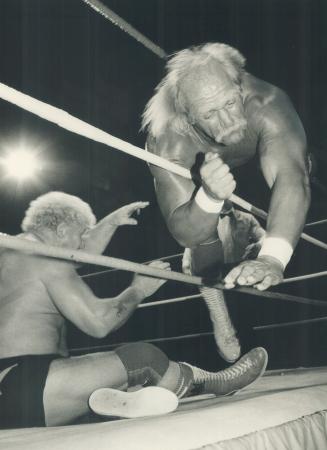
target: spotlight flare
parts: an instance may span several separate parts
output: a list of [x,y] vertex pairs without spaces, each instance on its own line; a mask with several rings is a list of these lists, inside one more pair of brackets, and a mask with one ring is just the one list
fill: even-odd
[[40,168],[40,162],[36,156],[36,155],[29,151],[23,150],[19,150],[10,152],[1,162],[4,167],[6,171],[8,176],[15,178],[19,180],[24,180],[33,177]]

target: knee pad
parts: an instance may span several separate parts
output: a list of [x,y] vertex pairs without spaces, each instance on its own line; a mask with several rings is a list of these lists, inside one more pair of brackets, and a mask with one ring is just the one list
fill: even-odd
[[169,367],[169,358],[159,349],[151,344],[139,342],[140,343],[134,343],[123,345],[115,350],[115,352],[122,362],[127,372],[128,378],[128,386],[143,385],[157,385]]

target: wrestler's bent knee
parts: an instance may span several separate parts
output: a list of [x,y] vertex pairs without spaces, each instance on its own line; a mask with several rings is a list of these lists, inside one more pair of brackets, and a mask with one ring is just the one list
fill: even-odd
[[137,343],[125,344],[115,350],[115,352],[122,362],[126,370],[128,377],[128,386],[143,385],[154,385],[158,384],[166,372],[169,366],[169,359],[160,349],[151,344],[139,342]]

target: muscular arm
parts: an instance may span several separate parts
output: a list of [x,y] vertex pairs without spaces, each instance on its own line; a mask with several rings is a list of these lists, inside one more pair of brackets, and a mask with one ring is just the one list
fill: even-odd
[[267,226],[267,235],[285,238],[294,248],[302,231],[310,201],[310,192],[307,165],[306,142],[304,130],[296,113],[287,96],[277,89],[275,99],[265,107],[261,115],[261,121],[262,129],[260,137],[259,150],[262,171],[267,182],[272,191]]
[[91,253],[98,254],[102,254],[110,242],[115,232],[117,231],[118,225],[112,225],[110,218],[110,214],[96,224],[88,233],[88,235],[84,242],[84,250]]
[[[151,171],[155,179],[155,186],[158,202],[169,229],[174,238],[183,246],[192,248],[202,243],[209,242],[215,240],[217,236],[217,231],[218,215],[215,213],[209,213],[204,211],[198,206],[194,200],[194,196],[196,192],[196,187],[192,180],[189,180],[165,170],[151,166]],[[172,134],[159,138],[157,142],[148,142],[148,147],[150,151],[185,167],[189,168],[193,165],[192,156],[194,160],[194,143],[188,138]]]
[[[225,278],[226,287],[231,288],[237,284],[242,285],[252,285],[261,291],[281,282],[283,278],[283,271],[291,253],[291,249],[295,247],[301,233],[310,202],[310,193],[306,151],[306,140],[304,130],[296,113],[287,96],[281,91],[275,88],[260,110],[255,112],[255,120],[260,139],[259,144],[259,153],[262,171],[267,183],[272,191],[267,224],[267,240],[263,241],[263,246],[256,260],[243,262],[229,272]],[[271,239],[269,244],[269,238],[276,238],[273,244]]]
[[85,333],[95,337],[101,338],[123,325],[133,312],[137,306],[145,297],[141,290],[132,285],[116,297],[101,299],[95,296],[91,290],[78,276],[73,268],[65,263],[60,263],[56,268],[49,271],[43,280],[51,299],[62,315]]
[[118,227],[124,225],[137,225],[137,220],[133,216],[134,213],[139,213],[141,209],[143,209],[150,203],[139,201],[124,206],[114,211],[105,217],[100,221],[89,231],[87,236],[84,240],[84,249],[89,252],[99,254],[103,252],[111,240]]

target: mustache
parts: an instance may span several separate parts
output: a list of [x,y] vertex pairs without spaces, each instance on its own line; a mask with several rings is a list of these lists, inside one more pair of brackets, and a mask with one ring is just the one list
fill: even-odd
[[243,117],[238,119],[237,119],[233,124],[227,127],[223,127],[215,137],[216,142],[221,142],[227,137],[235,133],[240,133],[244,131],[246,129],[247,125],[247,121]]

